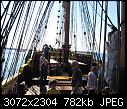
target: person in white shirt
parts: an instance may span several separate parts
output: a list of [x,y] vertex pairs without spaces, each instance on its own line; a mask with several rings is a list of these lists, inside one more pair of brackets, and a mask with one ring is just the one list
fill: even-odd
[[95,66],[94,65],[91,69],[91,70],[88,74],[87,86],[88,90],[88,94],[96,94],[97,86],[97,76],[96,71],[97,73],[97,67]]
[[105,41],[107,42],[105,43],[108,56],[107,71],[105,75],[106,80],[109,85],[110,89],[111,87],[111,89],[113,93],[116,89],[115,90],[116,82],[116,73],[117,61],[118,47],[118,43],[119,45],[118,40],[118,35],[119,37],[118,33],[119,33],[116,27],[112,26],[112,30],[113,31],[109,32],[108,37],[109,37],[109,41]]

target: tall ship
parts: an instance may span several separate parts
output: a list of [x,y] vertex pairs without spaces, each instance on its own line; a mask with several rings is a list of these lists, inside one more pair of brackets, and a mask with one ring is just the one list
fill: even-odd
[[[78,61],[79,67],[82,73],[82,86],[83,94],[89,94],[89,90],[87,88],[88,74],[94,65],[98,67],[101,66],[104,75],[106,74],[110,79],[110,74],[108,74],[109,59],[109,55],[106,50],[107,50],[105,43],[109,40],[107,30],[112,28],[114,25],[108,13],[110,6],[110,2],[114,3],[116,7],[117,26],[116,27],[119,32],[118,37],[120,37],[117,42],[117,46],[116,48],[118,51],[116,57],[117,61],[116,66],[116,72],[114,76],[116,80],[114,84],[114,90],[113,94],[125,94],[125,79],[124,81],[125,73],[125,3],[121,1],[57,1],[2,1],[1,4],[2,9],[1,16],[1,55],[1,94],[4,95],[8,94],[29,95],[35,95],[46,94],[46,89],[49,87],[48,82],[53,79],[57,80],[57,87],[60,91],[61,94],[71,94],[72,89],[71,82],[73,73],[72,68],[72,64],[74,60]],[[45,81],[41,81],[40,68],[40,57],[44,54],[48,61],[48,68],[47,66],[48,74],[46,80],[43,86],[41,84]],[[48,47],[48,51],[45,55],[45,46],[49,45],[46,40],[52,41],[52,46]],[[56,32],[55,44],[53,41],[52,35],[47,38],[48,33],[53,34],[52,32]],[[55,22],[49,19],[53,19],[52,14],[57,16]],[[54,31],[54,26],[56,23],[56,31]],[[97,86],[97,94],[99,94],[98,89],[98,83]],[[49,28],[50,23],[53,25]],[[57,10],[56,14],[54,10]],[[101,48],[103,52],[101,54]],[[77,50],[79,48],[82,50]]]

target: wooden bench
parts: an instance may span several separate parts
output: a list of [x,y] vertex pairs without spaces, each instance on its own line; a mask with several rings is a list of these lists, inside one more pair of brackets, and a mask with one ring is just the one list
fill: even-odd
[[[71,94],[72,88],[72,86],[70,85],[60,85],[58,83],[56,87],[59,91],[60,89],[60,93],[63,94]],[[82,87],[83,93],[83,94],[88,92],[88,90]],[[48,91],[49,86],[47,84],[46,87]]]
[[60,81],[61,80],[69,80],[73,77],[65,76],[47,76],[47,80],[55,79]]

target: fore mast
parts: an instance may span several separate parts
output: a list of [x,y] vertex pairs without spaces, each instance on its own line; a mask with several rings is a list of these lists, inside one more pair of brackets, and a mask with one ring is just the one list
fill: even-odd
[[63,1],[64,15],[65,22],[64,23],[65,36],[64,41],[63,50],[62,54],[63,58],[62,57],[62,62],[67,65],[68,64],[69,52],[70,47],[69,44],[69,31],[70,17],[70,1]]

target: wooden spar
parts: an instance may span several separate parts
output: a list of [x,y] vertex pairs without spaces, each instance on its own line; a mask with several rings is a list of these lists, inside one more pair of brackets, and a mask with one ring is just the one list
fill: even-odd
[[64,16],[65,20],[64,24],[65,36],[63,48],[63,52],[62,53],[63,57],[62,62],[66,64],[67,65],[68,64],[69,50],[70,46],[69,48],[69,31],[70,17],[70,1],[63,1],[63,7],[65,12]]
[[125,21],[124,23],[125,19],[125,3],[121,1],[121,23],[122,21],[121,30],[121,45],[120,58],[120,63],[121,67],[125,68]]
[[126,94],[126,89],[125,88],[126,84],[125,79],[125,2],[122,2],[121,0],[121,43],[120,47],[121,45],[120,50],[120,66],[119,81],[119,94]]

